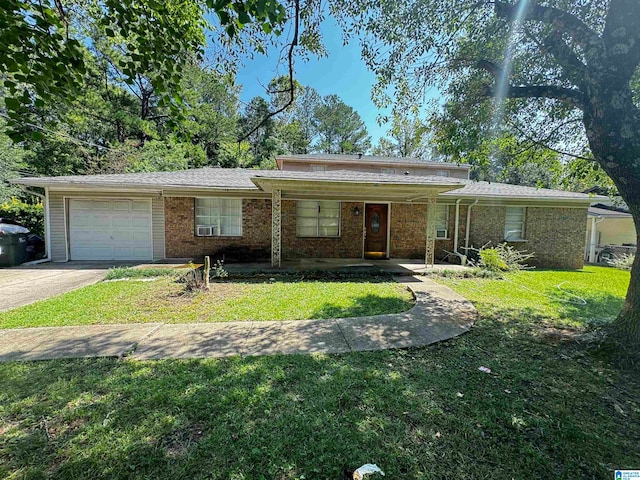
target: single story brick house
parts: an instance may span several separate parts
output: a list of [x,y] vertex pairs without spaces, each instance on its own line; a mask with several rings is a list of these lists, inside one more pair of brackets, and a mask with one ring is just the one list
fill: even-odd
[[278,170],[204,168],[183,171],[123,174],[23,178],[13,181],[26,187],[42,187],[45,191],[46,230],[49,260],[56,262],[75,260],[124,260],[147,261],[215,255],[241,250],[258,259],[266,257],[277,267],[284,260],[307,258],[422,258],[428,264],[450,252],[465,252],[466,247],[507,242],[536,254],[532,263],[541,267],[576,269],[583,266],[588,205],[594,201],[593,195],[469,180],[469,166],[404,158],[373,157],[358,155],[299,155],[277,157]]

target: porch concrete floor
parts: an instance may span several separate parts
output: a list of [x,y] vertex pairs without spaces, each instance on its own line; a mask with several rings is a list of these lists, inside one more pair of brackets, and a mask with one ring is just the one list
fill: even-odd
[[423,260],[409,259],[387,259],[379,260],[369,259],[321,258],[311,259],[283,261],[281,267],[273,267],[267,262],[245,263],[229,263],[224,265],[225,269],[230,272],[271,271],[275,272],[282,271],[324,270],[365,271],[372,269],[377,269],[396,274],[407,275],[413,275],[445,270],[468,270],[470,267],[436,261],[434,265],[426,267]]
[[116,357],[128,355],[136,359],[190,358],[284,354],[337,353],[423,346],[455,337],[469,330],[478,315],[472,304],[450,289],[422,276],[402,276],[395,279],[408,286],[415,294],[417,304],[410,310],[401,314],[322,320],[210,323],[190,324],[141,324],[58,327],[0,330],[0,361],[13,361],[89,357]]

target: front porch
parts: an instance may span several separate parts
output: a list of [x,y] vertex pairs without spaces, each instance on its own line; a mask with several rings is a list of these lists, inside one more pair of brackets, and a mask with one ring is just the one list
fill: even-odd
[[[436,218],[436,202],[439,194],[461,187],[458,183],[453,184],[444,179],[429,177],[396,178],[382,180],[378,175],[346,172],[325,172],[320,175],[305,172],[270,172],[251,179],[263,192],[271,195],[271,267],[299,265],[315,267],[332,264],[317,258],[338,257],[355,265],[373,265],[373,259],[396,259],[394,265],[398,265],[398,258],[422,256],[420,262],[405,263],[414,266],[404,271],[415,272],[416,264],[423,270],[435,264]],[[308,225],[317,229],[317,234],[307,232]],[[317,224],[312,221],[317,214]]]
[[300,259],[283,261],[279,267],[274,267],[268,262],[261,262],[225,264],[224,269],[231,273],[264,272],[290,272],[313,271],[334,271],[356,273],[360,271],[364,273],[374,270],[378,270],[394,274],[409,275],[420,275],[426,273],[447,270],[465,271],[471,267],[436,261],[432,265],[425,266],[424,260],[410,259],[381,259],[373,260],[358,258],[304,258]]

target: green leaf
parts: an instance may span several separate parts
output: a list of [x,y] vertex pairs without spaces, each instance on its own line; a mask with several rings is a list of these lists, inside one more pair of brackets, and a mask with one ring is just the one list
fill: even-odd
[[15,111],[19,110],[21,105],[20,101],[18,99],[11,97],[6,97],[5,100],[5,104],[7,108],[7,109]]

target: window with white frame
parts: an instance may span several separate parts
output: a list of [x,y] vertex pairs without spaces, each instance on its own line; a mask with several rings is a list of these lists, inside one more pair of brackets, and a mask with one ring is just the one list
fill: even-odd
[[436,239],[448,239],[449,217],[449,205],[436,205]]
[[195,232],[197,236],[242,236],[242,199],[222,198],[195,198]]
[[305,201],[296,201],[296,233],[298,237],[340,237],[340,202],[334,201]]
[[447,177],[451,176],[450,175],[450,172],[447,170],[437,170],[435,173],[436,176]]
[[322,165],[311,165],[311,171],[321,172],[326,171],[326,166]]
[[526,207],[506,207],[505,233],[504,236],[505,241],[520,241],[525,239],[525,227]]
[[381,173],[388,174],[395,174],[396,172],[394,168],[381,168]]

